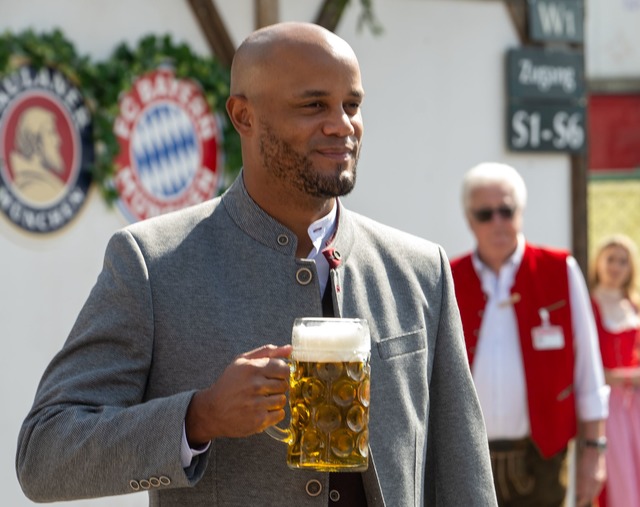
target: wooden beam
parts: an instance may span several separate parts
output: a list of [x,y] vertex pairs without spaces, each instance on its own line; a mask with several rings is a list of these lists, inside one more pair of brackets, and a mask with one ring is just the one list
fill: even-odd
[[[570,159],[571,183],[571,226],[572,252],[586,278],[587,275],[588,255],[588,218],[587,195],[587,156],[582,154],[571,154]],[[528,6],[526,0],[503,0],[508,10],[522,46],[529,46],[535,43],[529,38],[528,23]],[[569,45],[582,50],[583,44],[575,45]]]
[[572,225],[572,253],[579,265],[585,277],[588,277],[588,217],[587,194],[588,177],[587,174],[587,159],[586,155],[576,154],[571,156],[571,169]]
[[187,0],[191,9],[199,23],[201,29],[210,46],[211,51],[220,62],[225,66],[230,67],[235,51],[235,47],[227,30],[223,20],[216,7],[213,0]]
[[254,0],[255,24],[255,28],[257,29],[277,23],[279,20],[279,0]]
[[528,42],[527,15],[527,9],[526,0],[504,0],[505,3],[517,32],[521,43],[524,44]]
[[346,6],[349,2],[349,0],[324,0],[322,5],[319,10],[314,23],[319,25],[335,33],[335,31],[344,11]]

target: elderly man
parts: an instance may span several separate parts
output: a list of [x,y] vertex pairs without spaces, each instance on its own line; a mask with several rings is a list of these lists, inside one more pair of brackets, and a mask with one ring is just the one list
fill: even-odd
[[[64,347],[46,371],[20,435],[16,470],[26,495],[40,501],[103,496],[148,489],[151,505],[167,507],[206,506],[413,507],[423,505],[451,507],[496,505],[485,430],[465,353],[448,260],[439,246],[379,224],[345,209],[338,198],[353,189],[363,129],[361,109],[364,94],[356,55],[345,41],[315,24],[283,23],[254,32],[239,48],[233,61],[227,112],[241,138],[244,170],[222,198],[136,224],[116,233],[107,248],[103,270]],[[296,318],[322,315],[365,318],[371,330],[371,371],[368,470],[351,473],[291,470],[286,467],[286,447],[262,432],[284,418],[292,324]]]
[[463,325],[468,356],[486,424],[498,499],[501,506],[534,507],[561,506],[566,492],[566,455],[568,442],[578,433],[580,445],[577,485],[577,505],[587,505],[597,496],[604,479],[604,420],[607,415],[608,389],[605,385],[595,326],[584,279],[575,260],[567,252],[534,246],[526,242],[521,232],[527,193],[523,179],[511,166],[495,163],[482,163],[465,174],[463,185],[463,204],[468,223],[477,241],[475,252],[453,260],[452,268]]

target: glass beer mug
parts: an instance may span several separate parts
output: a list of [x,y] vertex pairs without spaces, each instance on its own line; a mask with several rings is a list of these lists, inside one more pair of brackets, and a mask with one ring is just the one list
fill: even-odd
[[324,318],[301,318],[295,320],[292,332],[292,352],[290,362],[290,385],[289,402],[291,421],[288,430],[273,425],[264,431],[270,436],[288,444],[287,465],[291,468],[309,468],[325,472],[346,471],[365,471],[368,466],[368,428],[370,385],[370,335],[367,321],[362,319]]

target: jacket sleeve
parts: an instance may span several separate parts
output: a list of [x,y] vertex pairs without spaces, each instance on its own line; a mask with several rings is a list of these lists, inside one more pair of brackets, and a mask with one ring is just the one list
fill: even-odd
[[497,505],[492,475],[485,427],[466,356],[460,318],[455,298],[449,263],[441,247],[441,291],[442,302],[429,388],[430,399],[427,453],[425,506],[472,506],[484,507]]
[[202,475],[208,456],[199,456],[191,477],[187,477],[179,458],[184,417],[193,392],[176,393],[165,398],[145,400],[145,389],[153,355],[154,326],[153,303],[145,260],[130,232],[122,231],[114,235],[107,248],[103,269],[62,349],[54,358],[43,375],[31,410],[24,421],[19,435],[16,462],[17,475],[24,493],[34,501],[55,501],[123,494],[142,489],[181,487],[193,485]]

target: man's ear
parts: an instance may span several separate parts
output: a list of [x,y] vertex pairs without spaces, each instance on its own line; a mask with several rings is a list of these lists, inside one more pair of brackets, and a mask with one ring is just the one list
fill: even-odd
[[244,135],[250,135],[253,125],[254,120],[249,103],[246,97],[239,95],[232,95],[227,100],[226,107],[230,120],[239,134]]

